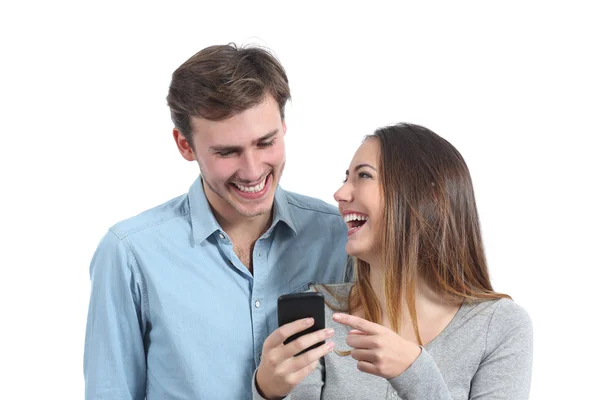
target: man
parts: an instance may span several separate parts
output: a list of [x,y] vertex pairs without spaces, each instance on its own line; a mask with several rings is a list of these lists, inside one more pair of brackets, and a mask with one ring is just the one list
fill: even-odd
[[264,339],[277,328],[276,305],[281,294],[306,290],[311,282],[330,283],[344,281],[346,228],[336,208],[319,200],[284,191],[279,185],[285,162],[284,136],[286,131],[283,108],[290,97],[287,75],[279,63],[267,50],[226,45],[208,47],[191,57],[174,72],[167,99],[174,125],[173,136],[183,159],[199,163],[200,176],[191,186],[188,193],[113,226],[101,241],[92,260],[90,270],[92,286],[85,342],[84,369],[87,399],[251,399],[252,373],[259,363]]

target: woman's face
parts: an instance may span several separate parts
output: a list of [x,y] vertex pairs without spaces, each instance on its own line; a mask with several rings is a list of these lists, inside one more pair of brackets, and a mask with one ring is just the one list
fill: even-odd
[[378,261],[378,249],[376,245],[379,240],[380,225],[382,217],[383,204],[378,172],[379,160],[379,139],[369,138],[357,150],[346,173],[346,178],[341,188],[333,195],[338,204],[339,210],[348,228],[348,240],[346,246],[346,251],[349,255],[357,257],[371,264]]

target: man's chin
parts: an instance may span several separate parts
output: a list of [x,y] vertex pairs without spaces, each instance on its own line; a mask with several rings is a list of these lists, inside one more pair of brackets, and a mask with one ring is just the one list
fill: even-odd
[[265,214],[269,214],[272,210],[274,205],[274,200],[275,196],[273,191],[259,200],[250,200],[244,199],[234,195],[230,200],[230,204],[234,207],[239,214],[245,217],[257,217]]
[[249,209],[247,208],[236,207],[236,211],[242,216],[246,218],[253,218],[262,216],[267,215],[272,211],[272,207],[270,208]]
[[273,200],[264,199],[259,202],[255,202],[254,204],[242,201],[236,198],[228,200],[230,205],[238,214],[244,217],[250,218],[259,216],[270,213],[273,207]]

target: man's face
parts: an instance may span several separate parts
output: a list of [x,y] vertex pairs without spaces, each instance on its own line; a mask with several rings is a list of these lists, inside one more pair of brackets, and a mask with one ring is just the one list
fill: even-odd
[[198,162],[203,179],[204,190],[212,207],[225,218],[235,218],[241,216],[249,218],[271,213],[275,192],[285,165],[285,156],[284,135],[287,128],[281,118],[278,104],[270,95],[261,104],[221,121],[213,121],[192,117],[191,122],[195,158]]

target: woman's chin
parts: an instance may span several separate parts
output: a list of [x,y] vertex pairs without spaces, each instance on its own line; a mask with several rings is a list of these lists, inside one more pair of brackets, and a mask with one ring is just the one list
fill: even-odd
[[345,249],[346,253],[350,256],[357,257],[357,253],[355,247],[351,243],[347,243],[345,247]]
[[347,244],[345,249],[347,254],[369,264],[376,262],[378,263],[377,255],[373,254],[373,252],[368,249],[358,248],[355,246],[349,245]]
[[353,244],[351,243],[347,243],[345,248],[346,252],[349,256],[356,257],[362,260],[365,253],[363,249],[359,248]]

